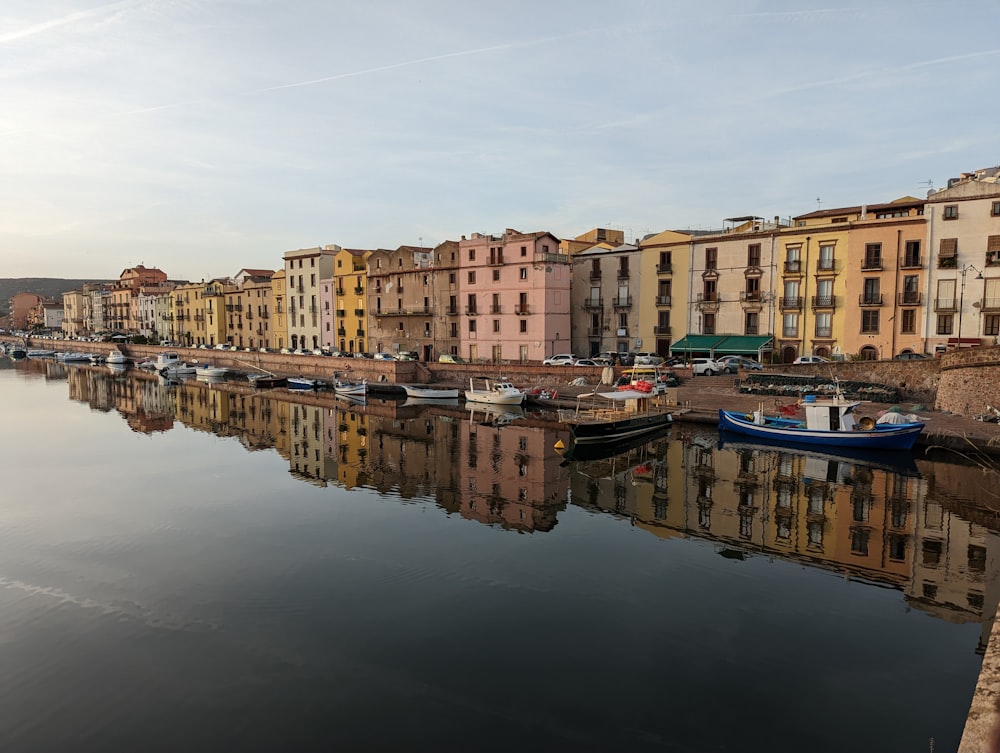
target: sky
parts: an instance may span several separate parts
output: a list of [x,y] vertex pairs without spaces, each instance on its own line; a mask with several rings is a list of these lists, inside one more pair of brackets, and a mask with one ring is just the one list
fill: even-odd
[[719,229],[726,218],[749,215],[787,218],[816,210],[923,195],[963,172],[1000,164],[1000,40],[1000,4],[994,0],[935,2],[676,2],[669,0],[506,0],[500,4],[433,0],[123,0],[3,0],[0,11],[0,276],[111,279],[137,263],[160,268],[172,279],[199,280],[233,275],[243,268],[279,269],[284,251],[333,244],[348,248],[394,248],[408,243],[429,246],[476,232],[498,234],[509,228],[573,237],[595,227],[621,229],[628,241],[668,229]]

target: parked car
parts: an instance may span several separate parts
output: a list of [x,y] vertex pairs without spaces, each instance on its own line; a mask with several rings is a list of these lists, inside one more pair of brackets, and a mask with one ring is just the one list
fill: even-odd
[[600,367],[605,364],[598,363],[595,359],[579,359],[572,365],[579,366]]
[[734,374],[741,368],[745,370],[754,371],[763,369],[763,365],[755,360],[742,356],[735,355],[731,356],[724,356],[716,360],[723,368],[724,373]]
[[369,353],[360,351],[354,353],[354,358],[365,359],[372,359],[373,355]]
[[723,366],[713,359],[709,358],[693,358],[691,363],[694,376],[704,375],[709,376],[715,376],[723,371]]
[[577,358],[574,354],[558,354],[549,357],[543,360],[543,365],[572,365],[576,362]]
[[400,361],[414,361],[418,360],[418,354],[414,352],[410,351],[400,351],[395,354],[395,360]]
[[831,362],[831,360],[821,356],[810,355],[806,356],[800,356],[793,361],[794,364],[827,363]]
[[440,363],[463,364],[467,362],[461,357],[457,355],[449,353],[439,355],[438,360]]
[[909,352],[904,352],[894,356],[893,360],[916,360],[933,359],[931,355],[925,353]]
[[658,354],[649,352],[639,352],[635,354],[634,363],[636,365],[659,365],[664,362],[664,358]]
[[385,352],[377,352],[373,354],[374,360],[391,361],[396,360],[392,354]]

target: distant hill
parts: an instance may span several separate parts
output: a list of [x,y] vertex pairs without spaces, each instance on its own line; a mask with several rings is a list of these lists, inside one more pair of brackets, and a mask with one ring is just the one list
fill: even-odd
[[61,302],[63,293],[80,288],[86,283],[112,282],[111,281],[52,278],[0,278],[0,315],[6,315],[9,311],[9,301],[15,295],[23,292],[32,293]]

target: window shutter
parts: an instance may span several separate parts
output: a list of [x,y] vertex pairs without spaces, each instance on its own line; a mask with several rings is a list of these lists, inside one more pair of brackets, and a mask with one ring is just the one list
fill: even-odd
[[951,258],[957,256],[957,238],[942,238],[940,245],[940,257],[945,258]]

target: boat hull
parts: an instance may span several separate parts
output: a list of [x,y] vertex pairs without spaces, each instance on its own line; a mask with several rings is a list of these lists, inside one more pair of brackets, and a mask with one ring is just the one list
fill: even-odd
[[402,386],[408,397],[422,399],[438,399],[447,400],[456,399],[459,394],[459,389],[441,389],[417,387],[406,385]]
[[568,420],[564,421],[569,427],[574,440],[577,444],[587,444],[605,442],[616,442],[631,439],[656,432],[672,424],[673,420],[672,414],[668,412],[659,412],[613,420],[576,421]]
[[885,449],[911,450],[924,427],[924,423],[892,424],[878,424],[870,430],[836,431],[808,429],[795,426],[786,421],[779,425],[757,425],[737,412],[719,410],[719,430],[775,442],[797,445],[830,445],[874,450]]
[[355,399],[365,399],[367,394],[367,384],[335,384],[334,391],[337,396],[348,397]]
[[313,390],[317,388],[317,384],[315,380],[305,378],[289,377],[286,381],[286,385],[288,389],[299,390]]
[[287,381],[285,377],[267,376],[261,376],[249,375],[248,380],[255,388],[264,389],[280,387],[285,386]]

